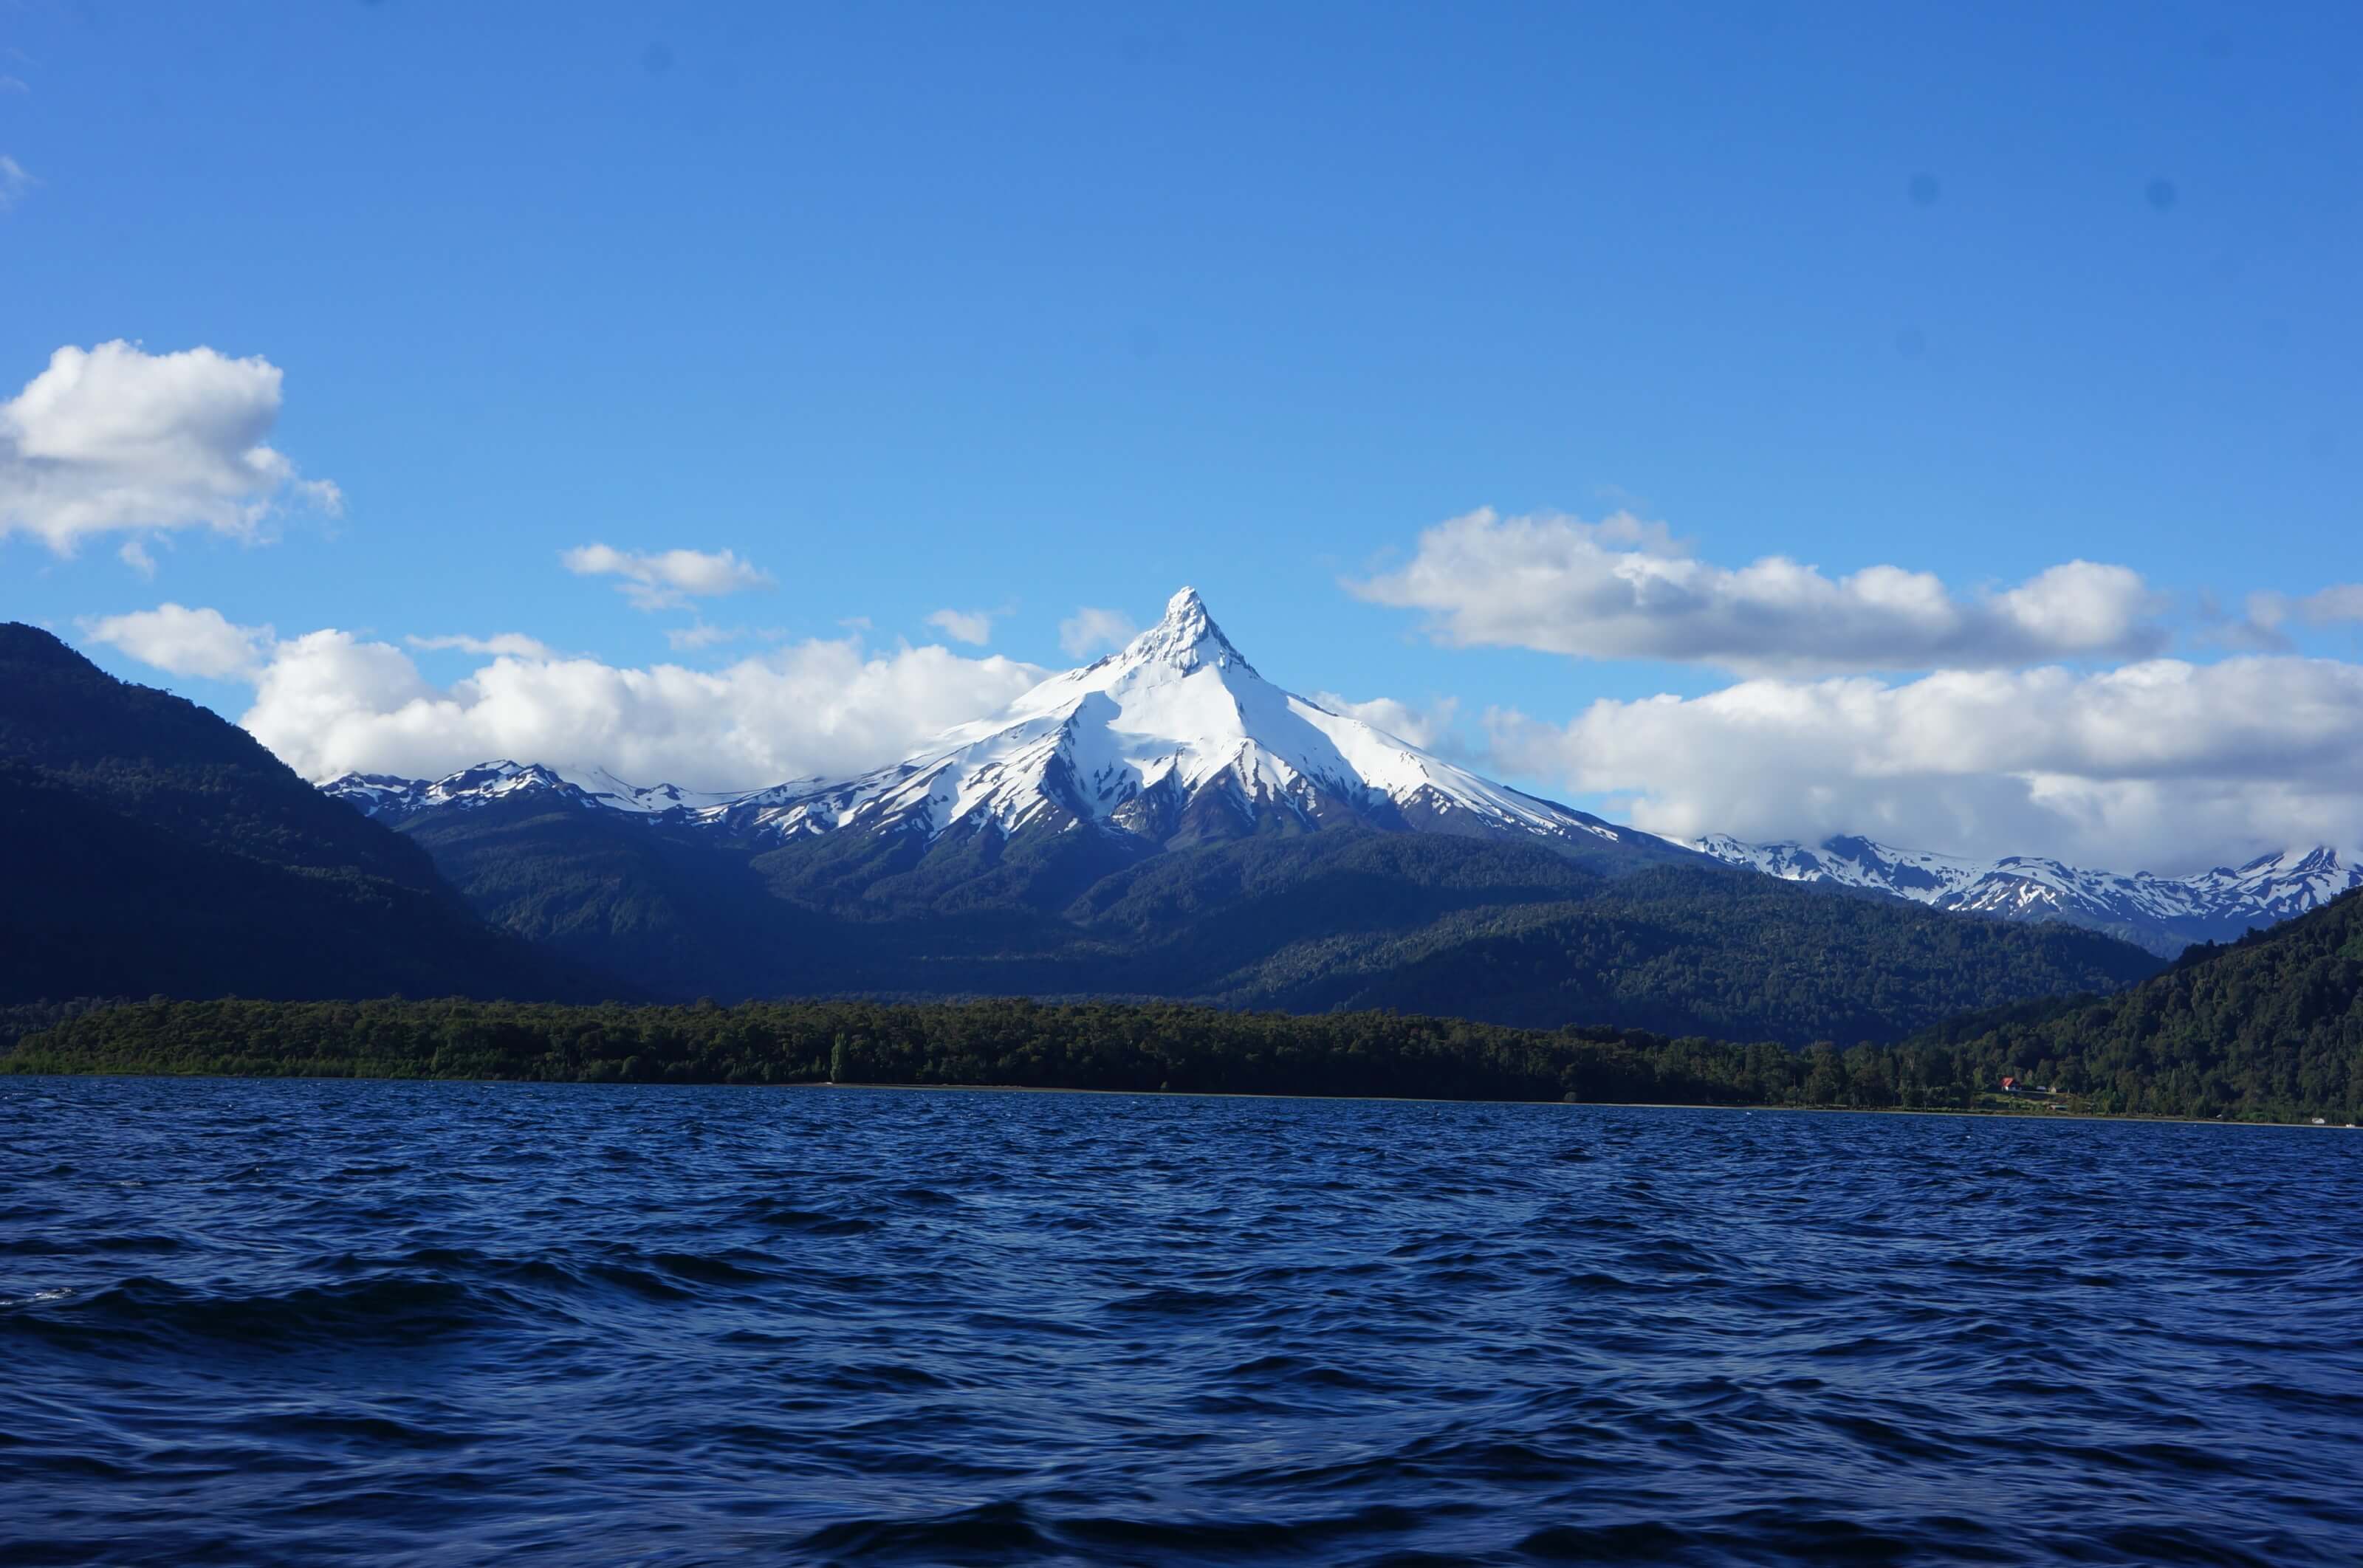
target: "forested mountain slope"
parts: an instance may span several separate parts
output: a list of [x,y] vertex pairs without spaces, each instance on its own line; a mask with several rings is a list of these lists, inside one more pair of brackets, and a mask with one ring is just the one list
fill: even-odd
[[433,780],[351,774],[322,787],[354,811],[412,836],[485,919],[673,998],[752,999],[819,994],[1159,997],[1304,1011],[1386,1006],[1528,1026],[1614,1025],[1787,1041],[1893,1039],[1965,1009],[2071,989],[2107,989],[2154,972],[2158,960],[2094,933],[1952,917],[1852,891],[1784,884],[1497,782],[1263,678],[1188,589],[1120,653],[1045,679],[1001,711],[944,733],[898,762],[849,778],[801,778],[738,794],[626,782],[590,757],[489,761]]
[[2357,891],[2286,923],[2230,944],[2191,947],[2167,971],[2113,996],[2070,999],[1999,1010],[1955,1020],[1923,1037],[2042,1083],[2090,1096],[2098,1109],[2211,1115],[2224,1111],[2272,1114],[2309,1106],[2344,1106],[2348,1118],[2363,1113],[2363,891]]
[[1542,845],[1342,829],[1255,836],[1165,852],[1102,875],[1059,862],[1074,834],[970,844],[968,857],[925,856],[901,870],[844,864],[868,839],[808,840],[748,857],[698,834],[530,796],[404,822],[484,916],[584,961],[616,968],[659,995],[739,999],[802,995],[1164,997],[1301,1011],[1386,1007],[1538,1027],[1590,1023],[1791,1042],[1893,1040],[1969,1008],[2058,992],[2109,989],[2156,972],[2159,961],[2132,946],[2068,926],[2012,926],[1698,864],[1607,877]]
[[243,732],[188,701],[113,679],[47,633],[22,624],[0,624],[0,1002],[99,995],[322,998],[408,993],[521,997],[594,997],[605,985],[471,916],[420,848],[322,796]]

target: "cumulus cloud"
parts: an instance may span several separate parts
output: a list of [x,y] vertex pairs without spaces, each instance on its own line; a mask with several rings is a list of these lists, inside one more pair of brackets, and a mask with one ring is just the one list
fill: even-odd
[[1358,702],[1329,691],[1315,692],[1314,700],[1327,710],[1360,721],[1422,749],[1433,752],[1458,750],[1451,729],[1459,706],[1455,699],[1444,698],[1422,709],[1394,699],[1383,697]]
[[982,646],[989,642],[993,613],[986,611],[964,611],[947,608],[938,610],[926,617],[926,623],[939,629],[955,640],[973,646]]
[[216,610],[166,602],[152,610],[83,621],[82,628],[88,640],[116,648],[146,664],[171,674],[221,679],[250,679],[260,671],[273,640],[271,627],[237,625]]
[[88,536],[104,533],[197,527],[249,538],[272,513],[294,503],[338,513],[342,497],[332,481],[302,480],[291,460],[263,442],[281,409],[283,371],[261,358],[231,359],[206,348],[153,356],[128,343],[116,340],[90,349],[61,348],[44,370],[0,407],[0,536],[20,531],[38,536],[62,556]]
[[762,787],[800,776],[849,774],[897,759],[941,731],[1003,706],[1046,672],[1005,657],[964,657],[938,646],[870,651],[856,638],[807,641],[706,672],[662,663],[647,668],[612,666],[594,659],[503,654],[447,687],[427,681],[403,648],[330,628],[272,645],[243,725],[297,770],[316,780],[353,770],[435,777],[494,757],[606,766],[628,779],[716,790]]
[[1071,616],[1061,621],[1059,631],[1059,646],[1070,657],[1085,658],[1103,648],[1121,648],[1137,634],[1136,624],[1120,611],[1102,608],[1082,607]]
[[1426,529],[1407,566],[1347,586],[1365,601],[1427,612],[1433,635],[1448,644],[1520,646],[1590,658],[1655,658],[1703,664],[1750,674],[2002,668],[2067,658],[2147,657],[2165,649],[2159,599],[2130,569],[2075,559],[2004,591],[1961,596],[1934,575],[1880,564],[1838,579],[1781,556],[1730,569],[1697,558],[1659,525],[1621,513],[1595,525],[1552,513],[1504,518],[1486,508]]
[[772,585],[774,580],[729,550],[704,552],[683,548],[650,553],[628,553],[601,543],[561,551],[560,560],[567,569],[579,575],[616,577],[616,586],[638,610],[649,611],[682,607],[693,598],[722,596]]
[[2206,666],[2161,658],[2091,674],[2053,667],[2017,671],[1947,671],[1897,684],[1868,677],[1747,680],[1701,697],[1597,701],[1563,727],[1498,711],[1486,718],[1494,766],[1504,771],[1601,796],[1639,827],[1682,837],[1720,830],[1759,840],[1862,833],[1907,846],[1985,855],[2045,854],[2121,870],[2185,871],[2247,852],[2319,843],[2363,846],[2363,666],[2326,659],[2246,656]]

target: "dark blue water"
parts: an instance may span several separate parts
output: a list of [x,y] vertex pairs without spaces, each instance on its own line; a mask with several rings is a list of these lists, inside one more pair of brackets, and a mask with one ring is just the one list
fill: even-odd
[[2287,1130],[1575,1108],[828,1090],[0,1079],[0,1556],[13,1562],[817,1561],[944,1562],[2356,1562],[2363,1546],[2363,1134]]

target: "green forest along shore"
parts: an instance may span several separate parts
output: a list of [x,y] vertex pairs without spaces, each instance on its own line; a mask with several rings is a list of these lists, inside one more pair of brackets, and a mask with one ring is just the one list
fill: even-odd
[[[2053,1104],[2083,1111],[2291,1121],[2355,1113],[2346,1101],[2307,1094],[2296,1067],[2237,1085],[2214,1075],[2155,1082],[2020,1048],[2023,1032],[1881,1046],[1742,1044],[1612,1029],[1536,1031],[1377,1012],[1298,1016],[1159,1003],[1045,1005],[1001,999],[954,1003],[790,1002],[736,1006],[640,1007],[394,1000],[358,1002],[161,1001],[100,1008],[28,1037],[0,1063],[8,1073],[444,1078],[559,1082],[918,1085],[1352,1097],[1947,1110]],[[2004,1076],[2064,1091],[2042,1101],[1999,1095]]]

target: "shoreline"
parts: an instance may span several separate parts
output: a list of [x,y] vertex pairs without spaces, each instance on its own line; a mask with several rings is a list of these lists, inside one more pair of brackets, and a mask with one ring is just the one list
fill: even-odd
[[[1250,1091],[1208,1091],[1087,1088],[1048,1086],[873,1083],[818,1081],[786,1085],[725,1085],[730,1088],[1096,1095],[1116,1097],[1229,1099],[1275,1099],[1399,1104],[1526,1106],[1557,1110],[1606,1109],[1889,1116],[1935,1116],[1975,1119],[2148,1123],[2213,1127],[2285,1128],[2323,1132],[2357,1130],[2346,1124],[2183,1117],[2128,1112],[2051,1111],[1945,1107],[1858,1107],[1854,1106],[1590,1100],[1508,1099],[1369,1095],[1296,1095]],[[442,1081],[512,1081],[516,1080],[438,1080]]]
[[693,1089],[710,1088],[763,1091],[863,1090],[979,1094],[1018,1094],[1204,1099],[1335,1101],[1374,1104],[1518,1106],[1563,1110],[1591,1109],[1934,1117],[1963,1119],[2266,1128],[2329,1132],[2358,1130],[2345,1123],[2169,1116],[2144,1113],[1966,1108],[1541,1099],[1346,1094],[1327,1095],[1240,1091],[1110,1088],[1034,1085],[809,1081],[777,1083],[595,1081],[499,1077],[440,1077],[369,1075],[109,1072],[12,1074],[0,1069],[0,1080],[141,1078],[161,1081],[455,1084],[504,1085],[558,1088]]

